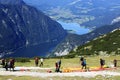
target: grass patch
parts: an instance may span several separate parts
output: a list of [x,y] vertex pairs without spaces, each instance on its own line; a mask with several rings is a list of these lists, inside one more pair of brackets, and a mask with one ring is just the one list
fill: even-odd
[[[86,58],[85,56],[87,63],[87,65],[90,66],[100,66],[99,61],[100,58],[103,58],[104,59],[106,64],[109,65],[107,64],[113,63],[111,62],[115,59],[119,60],[120,56],[87,56]],[[74,58],[69,58],[67,59],[63,58],[61,59],[62,63],[62,65],[60,66],[65,67],[80,67],[81,66],[80,63],[80,58],[78,57]],[[53,58],[51,59],[44,59],[44,66],[42,67],[47,67],[47,68],[51,67],[55,67],[55,62],[59,60],[59,59],[54,58],[56,59]],[[34,60],[33,59],[29,61],[31,62],[27,62],[23,63],[21,62],[17,62],[16,61],[15,66],[29,66],[27,67],[31,66],[35,66]],[[118,66],[120,66],[120,61],[118,61]]]

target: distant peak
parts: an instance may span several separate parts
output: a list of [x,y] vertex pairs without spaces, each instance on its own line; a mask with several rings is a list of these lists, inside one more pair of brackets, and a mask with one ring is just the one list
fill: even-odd
[[25,2],[22,0],[0,0],[0,4],[10,4],[14,5],[15,4],[23,4]]

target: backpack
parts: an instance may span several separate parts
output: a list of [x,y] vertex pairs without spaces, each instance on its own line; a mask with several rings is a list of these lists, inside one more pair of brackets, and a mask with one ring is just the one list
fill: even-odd
[[105,60],[103,60],[103,65],[105,65]]

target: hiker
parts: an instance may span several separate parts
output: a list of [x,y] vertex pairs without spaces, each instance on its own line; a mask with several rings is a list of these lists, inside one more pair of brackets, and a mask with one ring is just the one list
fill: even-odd
[[61,64],[61,58],[58,62],[58,66],[60,70]]
[[117,60],[115,58],[113,61],[114,67],[117,67]]
[[59,66],[57,60],[55,63],[55,68],[56,66],[55,72],[59,72]]
[[2,59],[0,59],[0,65],[2,65]]
[[38,66],[39,62],[39,58],[37,56],[35,59],[35,65]]
[[2,59],[2,63],[1,64],[3,67],[4,69],[5,65],[5,59]]
[[84,59],[84,57],[80,57],[80,61],[83,61]]
[[61,72],[63,71],[60,71],[61,65],[61,59],[57,62],[58,64],[58,71]]
[[86,59],[83,59],[81,63],[82,67],[83,70],[85,68],[86,70],[86,64],[87,66],[86,61]]
[[105,59],[104,61],[101,57],[100,60],[100,66],[102,69],[105,64]]
[[6,59],[5,68],[7,72],[8,70],[9,65],[8,67],[8,61]]
[[8,66],[9,64],[10,72],[12,67],[13,72],[14,70],[14,66],[15,68],[14,63],[15,65],[15,59],[12,59],[12,57],[9,61]]
[[41,58],[40,60],[41,64],[40,62],[40,67],[43,66],[43,58]]

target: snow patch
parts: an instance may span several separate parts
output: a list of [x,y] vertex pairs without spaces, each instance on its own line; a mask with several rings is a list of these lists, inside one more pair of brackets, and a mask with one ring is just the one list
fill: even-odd
[[90,5],[93,5],[93,3],[91,2],[86,2]]
[[72,5],[76,4],[76,3],[81,1],[82,0],[77,0],[73,2],[68,5]]
[[69,51],[68,49],[64,49],[66,50],[54,53],[56,56],[61,56],[66,55],[70,52]]
[[22,6],[23,8],[24,9],[28,11],[29,10],[27,6]]
[[22,32],[21,27],[22,26],[18,25],[17,26],[19,30],[19,32]]
[[26,46],[29,45],[29,42],[30,41],[26,40]]
[[18,18],[18,14],[16,14],[15,16],[16,20]]
[[4,13],[7,13],[8,11],[8,9],[2,9]]
[[15,24],[14,18],[13,20],[9,15],[10,20]]
[[111,31],[112,33],[116,31],[116,30],[120,30],[118,29],[113,29],[115,30]]
[[0,33],[0,38],[2,38],[3,37]]
[[30,21],[27,21],[28,24],[30,24]]
[[112,24],[120,21],[120,16],[114,19],[113,20],[111,23]]
[[3,19],[2,22],[5,28],[7,28],[7,25],[5,21]]

